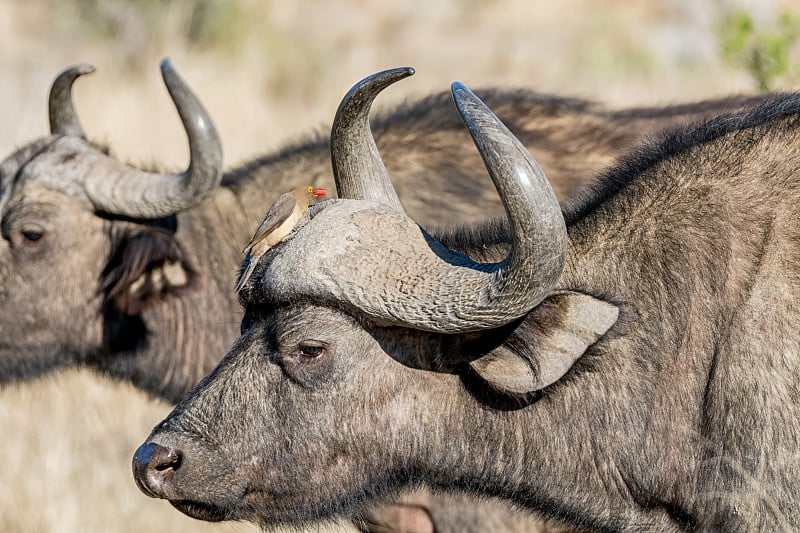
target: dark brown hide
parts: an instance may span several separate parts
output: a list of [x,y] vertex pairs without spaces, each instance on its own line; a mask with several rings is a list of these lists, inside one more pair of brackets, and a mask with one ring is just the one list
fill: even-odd
[[[181,466],[161,475],[135,459],[136,482],[190,515],[203,516],[198,510],[266,524],[299,523],[338,513],[351,513],[402,488],[424,484],[433,488],[501,497],[572,524],[607,531],[789,531],[800,529],[800,455],[800,334],[800,226],[800,95],[783,95],[745,113],[718,118],[642,148],[605,173],[595,193],[568,210],[569,258],[553,293],[579,292],[619,308],[619,320],[557,381],[521,405],[509,406],[479,381],[468,379],[454,360],[451,336],[376,323],[349,303],[256,289],[280,281],[259,279],[266,269],[256,270],[250,290],[242,292],[246,318],[243,334],[220,364],[153,431],[145,447],[156,443],[182,455]],[[503,347],[521,354],[535,344],[518,339],[535,331],[560,335],[566,310],[556,298],[545,313],[530,313],[520,324],[495,331]],[[502,258],[509,230],[464,229],[444,241],[468,254]],[[364,272],[384,259],[395,241],[386,234],[385,246],[361,257]],[[347,238],[354,239],[346,220],[329,218]],[[313,219],[293,237],[315,227]],[[316,275],[316,271],[297,270],[296,276]],[[329,243],[337,254],[346,243]],[[277,247],[264,264],[279,256]]]
[[[187,212],[154,220],[99,213],[65,186],[73,176],[95,174],[99,183],[107,176],[89,164],[108,152],[102,147],[74,136],[52,135],[23,146],[0,163],[0,217],[3,237],[0,241],[0,332],[16,332],[12,337],[0,335],[0,383],[31,379],[58,368],[85,365],[174,403],[217,364],[220,356],[236,338],[242,314],[232,288],[241,252],[272,200],[299,183],[332,187],[327,136],[312,137],[228,171],[214,194]],[[645,137],[680,124],[755,104],[764,97],[742,97],[670,107],[612,111],[587,101],[543,95],[531,91],[494,89],[479,92],[527,146],[534,149],[557,192],[564,201],[573,200],[593,175]],[[448,225],[501,213],[501,206],[478,156],[452,107],[449,93],[440,93],[380,113],[372,122],[375,139],[407,212],[426,225]],[[436,507],[431,514],[441,517],[444,511]]]

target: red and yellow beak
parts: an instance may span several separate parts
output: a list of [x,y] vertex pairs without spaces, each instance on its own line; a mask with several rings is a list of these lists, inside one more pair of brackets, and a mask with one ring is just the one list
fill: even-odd
[[308,187],[307,191],[313,195],[313,196],[318,197],[326,196],[326,194],[327,194],[325,189],[321,187]]

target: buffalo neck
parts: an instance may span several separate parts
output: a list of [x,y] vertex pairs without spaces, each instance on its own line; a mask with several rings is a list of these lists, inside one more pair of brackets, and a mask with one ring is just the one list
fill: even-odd
[[[444,418],[454,425],[433,436],[432,469],[443,485],[454,485],[465,490],[481,490],[581,525],[605,529],[689,529],[708,516],[711,524],[727,501],[709,502],[715,477],[707,472],[708,458],[720,453],[713,436],[721,414],[709,406],[709,389],[715,385],[727,355],[723,342],[737,329],[736,319],[764,266],[764,251],[776,243],[776,220],[798,196],[796,187],[776,182],[753,155],[770,149],[755,144],[747,148],[725,139],[692,147],[640,169],[635,179],[620,183],[590,205],[568,216],[569,258],[556,289],[584,292],[619,305],[621,315],[616,325],[587,352],[561,381],[544,390],[541,398],[521,410],[499,411],[480,404],[464,392]],[[445,436],[464,434],[464,428],[476,428],[460,444],[445,440]]]
[[[626,457],[621,460],[609,448],[606,442],[611,441],[621,447],[628,446],[631,453],[643,451],[639,437],[644,422],[625,412],[616,413],[620,426],[608,427],[608,419],[614,415],[600,411],[591,398],[582,398],[572,390],[546,394],[534,405],[518,411],[496,411],[477,405],[471,397],[463,398],[462,408],[447,406],[448,423],[429,435],[434,451],[428,452],[424,482],[435,488],[491,495],[579,527],[601,530],[640,530],[676,531],[681,529],[680,517],[672,516],[670,506],[652,505],[631,474]],[[600,383],[583,386],[585,393],[598,397],[609,393]],[[469,438],[459,442],[452,436],[464,434],[466,428]]]

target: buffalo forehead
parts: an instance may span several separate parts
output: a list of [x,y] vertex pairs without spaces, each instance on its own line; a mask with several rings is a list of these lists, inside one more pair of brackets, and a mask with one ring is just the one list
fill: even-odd
[[441,250],[435,250],[420,227],[404,214],[363,201],[345,200],[328,205],[298,230],[294,236],[269,252],[264,259],[266,264],[260,279],[260,287],[269,299],[281,300],[299,296],[331,300],[351,305],[374,318],[392,321],[398,311],[423,317],[437,307],[446,308],[452,304],[444,277],[457,278],[465,284],[479,286],[482,274],[456,260],[445,260]]
[[[81,139],[69,137],[61,137],[52,144],[49,149],[39,154],[26,166],[23,178],[26,182],[34,182],[48,188],[62,191],[74,197],[85,200],[88,207],[92,207],[85,193],[84,184],[87,177],[93,174],[108,174],[108,165],[104,162],[105,156],[90,147]],[[112,176],[102,175],[101,179],[112,179]]]
[[324,208],[305,224],[288,240],[268,253],[265,259],[268,265],[262,278],[262,290],[314,295],[339,292],[340,287],[351,282],[358,284],[368,282],[378,264],[393,263],[400,259],[413,259],[418,248],[424,244],[424,238],[419,227],[407,217],[391,210],[365,201],[347,200],[335,202]]
[[49,137],[25,147],[6,159],[0,166],[0,202],[7,202],[15,190],[20,191],[24,189],[27,198],[31,194],[33,186],[62,192],[82,201],[91,209],[92,205],[85,193],[84,184],[86,177],[93,174],[101,174],[103,179],[109,178],[103,155],[85,143],[82,139],[66,137]]
[[42,151],[56,139],[52,136],[48,136],[37,140],[27,144],[18,149],[0,162],[0,209],[8,201],[14,188],[15,183],[19,178],[18,173],[22,166]]

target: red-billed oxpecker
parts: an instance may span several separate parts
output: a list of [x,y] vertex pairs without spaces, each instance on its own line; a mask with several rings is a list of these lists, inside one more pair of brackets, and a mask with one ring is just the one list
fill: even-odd
[[272,205],[256,231],[253,237],[244,250],[246,266],[242,272],[236,287],[236,293],[246,283],[259,259],[273,246],[289,235],[304,215],[312,199],[326,196],[326,191],[323,187],[298,187],[279,196]]

